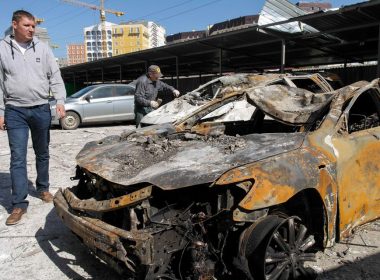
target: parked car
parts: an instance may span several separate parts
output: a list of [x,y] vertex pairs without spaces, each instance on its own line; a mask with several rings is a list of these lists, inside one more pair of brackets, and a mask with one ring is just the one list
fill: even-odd
[[100,84],[96,85],[92,85],[84,88],[67,98],[65,105],[66,111],[66,115],[63,119],[59,120],[56,115],[55,104],[51,104],[52,122],[53,125],[61,125],[62,128],[68,130],[77,128],[81,124],[112,122],[132,120],[134,119],[134,92],[135,88],[133,85],[119,84]]
[[119,271],[123,270],[134,279],[299,279],[311,279],[313,272],[304,263],[314,260],[316,251],[333,246],[335,242],[349,237],[358,226],[380,217],[380,129],[379,125],[380,107],[380,94],[379,79],[369,82],[358,82],[335,91],[317,93],[285,85],[275,85],[247,88],[208,102],[177,122],[145,127],[87,143],[77,156],[76,176],[72,178],[78,182],[74,187],[58,190],[53,201],[59,217],[95,254]]
[[144,116],[140,123],[142,127],[155,124],[169,123],[177,121],[194,111],[202,105],[216,98],[221,98],[227,94],[255,86],[263,86],[276,84],[289,85],[287,86],[306,89],[315,93],[332,91],[334,89],[329,82],[331,80],[328,75],[326,78],[317,73],[315,74],[303,74],[299,75],[285,74],[235,74],[216,78],[202,85],[196,89],[168,103]]

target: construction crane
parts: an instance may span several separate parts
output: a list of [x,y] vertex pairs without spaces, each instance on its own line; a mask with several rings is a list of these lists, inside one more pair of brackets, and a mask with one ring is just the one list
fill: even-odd
[[106,13],[114,14],[115,15],[119,17],[124,15],[124,12],[104,8],[104,1],[106,0],[100,0],[100,5],[98,6],[79,1],[75,0],[62,0],[60,1],[68,3],[70,4],[88,8],[94,10],[98,10],[100,13],[101,30],[102,34],[102,55],[103,57],[107,57],[107,45],[106,41],[107,37],[106,26]]
[[35,21],[37,25],[39,25],[44,22],[44,19],[42,18],[35,18]]

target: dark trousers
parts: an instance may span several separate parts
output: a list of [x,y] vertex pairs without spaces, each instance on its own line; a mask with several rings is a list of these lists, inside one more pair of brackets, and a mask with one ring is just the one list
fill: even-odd
[[153,111],[153,108],[149,107],[144,107],[136,106],[135,104],[135,111],[134,109],[135,115],[135,121],[136,127],[139,127],[139,125],[143,117],[149,113]]
[[7,130],[8,138],[11,154],[10,170],[12,183],[12,203],[14,208],[21,208],[26,209],[28,205],[27,197],[28,193],[27,162],[27,149],[29,134],[29,129],[31,132],[33,147],[36,157],[36,169],[37,173],[36,188],[39,193],[45,191],[49,191],[49,153],[50,131],[51,116],[49,103],[43,105],[28,107],[17,107],[6,104],[5,111],[5,122]]

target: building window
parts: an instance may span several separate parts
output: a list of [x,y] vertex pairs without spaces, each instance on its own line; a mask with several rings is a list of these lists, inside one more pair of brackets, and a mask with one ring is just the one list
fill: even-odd
[[108,57],[112,57],[112,53],[110,52],[108,52]]

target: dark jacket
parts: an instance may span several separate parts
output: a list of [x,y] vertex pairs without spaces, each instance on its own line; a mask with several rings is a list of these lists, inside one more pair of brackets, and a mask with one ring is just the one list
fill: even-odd
[[141,76],[136,80],[135,101],[135,105],[137,108],[146,107],[150,107],[150,103],[153,99],[155,101],[157,97],[158,92],[164,90],[169,90],[173,92],[175,88],[159,80],[155,81],[151,81],[146,74],[145,74]]

